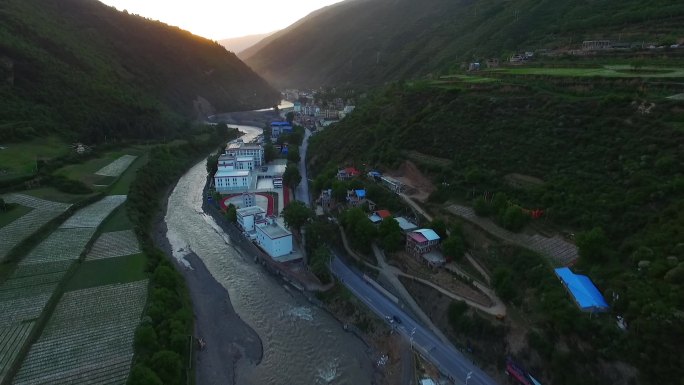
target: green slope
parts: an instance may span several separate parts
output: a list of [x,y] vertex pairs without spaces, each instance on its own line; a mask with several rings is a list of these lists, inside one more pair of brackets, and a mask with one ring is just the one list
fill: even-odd
[[459,66],[462,61],[492,57],[505,58],[519,50],[568,47],[583,40],[604,38],[634,42],[672,43],[684,35],[684,4],[675,0],[662,0],[647,2],[632,0],[605,0],[587,1],[565,0],[428,0],[424,1],[400,0],[349,0],[315,12],[240,55],[258,73],[277,86],[314,87],[324,85],[337,86],[347,83],[367,85],[432,73]]
[[[556,384],[595,384],[615,383],[606,378],[598,360],[625,361],[640,369],[640,381],[645,384],[676,384],[684,377],[682,367],[684,328],[684,160],[684,109],[681,102],[666,98],[680,88],[681,77],[668,83],[657,80],[633,79],[504,75],[493,72],[482,75],[492,80],[478,82],[469,77],[453,77],[432,83],[396,84],[375,93],[343,121],[312,137],[308,156],[312,172],[325,174],[339,166],[352,165],[383,170],[396,169],[405,159],[412,159],[439,187],[429,198],[438,210],[443,212],[442,202],[453,201],[467,204],[486,193],[504,192],[512,202],[531,209],[543,208],[546,218],[535,225],[546,231],[563,230],[580,234],[601,226],[609,240],[595,250],[580,247],[581,259],[574,269],[590,276],[612,305],[609,314],[592,318],[575,311],[560,310],[570,299],[564,295],[556,307],[544,308],[535,300],[551,294],[541,286],[526,292],[532,300],[512,304],[530,320],[528,332],[545,340],[543,352],[539,344],[529,346],[541,355],[543,364],[540,375]],[[615,316],[624,316],[630,328],[624,334],[615,327]],[[534,181],[524,186],[511,184],[512,178]],[[550,267],[542,275],[554,277]],[[648,261],[650,267],[638,266],[640,261]],[[619,294],[619,299],[611,301],[612,292]],[[517,279],[513,286],[526,287]]]
[[149,138],[170,134],[198,115],[193,102],[200,97],[205,99],[218,111],[242,110],[272,106],[279,94],[234,55],[216,43],[162,23],[120,12],[95,0],[3,0],[0,6],[0,141],[19,140],[32,136],[57,132],[92,143],[108,137]]

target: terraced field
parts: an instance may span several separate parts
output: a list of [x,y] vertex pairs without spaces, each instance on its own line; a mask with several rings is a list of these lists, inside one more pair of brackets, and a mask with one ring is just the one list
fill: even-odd
[[147,280],[129,283],[103,286],[69,292],[64,295],[38,341],[31,348],[12,384],[125,384],[127,379],[134,352],[133,347],[134,334],[144,308],[147,295]]
[[32,209],[31,211],[5,226],[0,229],[0,260],[4,259],[10,251],[15,246],[38,230],[47,223],[67,210],[72,205],[63,203],[49,201],[21,194],[9,194],[3,198],[8,203],[18,204]]
[[63,229],[72,228],[95,228],[99,226],[109,214],[126,200],[126,195],[111,195],[105,197],[99,201],[82,209],[77,212],[59,227]]
[[141,252],[135,233],[131,230],[102,233],[93,246],[86,258],[88,260],[93,260],[110,258],[136,254]]
[[117,177],[121,175],[138,157],[131,155],[124,155],[97,171],[95,174],[104,176]]
[[[126,199],[125,195],[107,196],[99,201],[78,211],[61,226],[33,249],[16,267],[12,273],[0,286],[0,384],[3,380],[9,369],[15,362],[18,353],[25,344],[33,324],[42,312],[70,267],[80,256],[100,224],[108,215]],[[16,194],[9,197],[15,202],[31,207],[36,211],[43,211],[61,209],[65,210],[70,206]],[[125,380],[130,362],[130,357],[126,364],[122,366]],[[87,306],[84,311],[95,311],[100,305]],[[135,291],[123,296],[135,298]],[[43,382],[30,383],[58,383],[48,379]],[[142,298],[143,304],[146,296],[143,290]],[[65,383],[73,383],[73,379],[67,379]],[[115,302],[111,309],[115,310],[117,306]],[[103,294],[102,299],[108,298]],[[63,359],[70,359],[69,355]],[[116,341],[109,345],[114,346]]]

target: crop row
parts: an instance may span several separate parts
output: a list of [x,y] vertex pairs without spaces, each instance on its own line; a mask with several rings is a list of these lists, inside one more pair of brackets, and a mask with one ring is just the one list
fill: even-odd
[[99,226],[109,214],[126,200],[126,195],[111,195],[105,197],[99,201],[92,204],[78,211],[60,226],[62,228],[95,228]]
[[14,384],[125,384],[133,355],[133,338],[142,313],[147,295],[147,280],[124,284],[115,284],[65,293],[39,339],[31,348],[18,373],[14,380]]
[[87,259],[102,259],[137,254],[141,252],[135,233],[131,230],[123,230],[125,231],[110,232],[101,234],[95,243],[87,256]]
[[135,160],[138,157],[130,155],[124,155],[97,171],[95,174],[104,176],[117,177],[123,173]]
[[4,197],[5,202],[10,203],[18,204],[23,206],[32,208],[43,211],[50,211],[63,212],[67,210],[71,205],[71,204],[57,202],[46,200],[23,194],[13,193],[15,194],[9,194]]
[[5,376],[10,368],[12,363],[18,354],[29,335],[34,322],[26,322],[24,323],[18,323],[0,328],[0,383],[3,381]]
[[95,228],[60,228],[55,231],[28,254],[19,264],[19,266],[31,265],[39,263],[44,263],[55,262],[78,259],[87,244],[95,232]]

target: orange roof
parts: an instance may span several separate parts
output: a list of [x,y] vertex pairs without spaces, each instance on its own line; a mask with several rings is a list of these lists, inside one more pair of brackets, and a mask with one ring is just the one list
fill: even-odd
[[391,216],[391,212],[388,210],[378,210],[377,212],[376,210],[376,215],[377,215],[383,219],[384,219]]

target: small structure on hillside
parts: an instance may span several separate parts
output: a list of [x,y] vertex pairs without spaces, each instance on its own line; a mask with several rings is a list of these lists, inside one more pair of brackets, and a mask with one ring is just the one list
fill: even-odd
[[337,175],[337,179],[342,180],[347,180],[360,175],[360,171],[353,167],[345,167],[347,168],[339,169]]
[[358,190],[348,190],[346,199],[348,204],[351,206],[355,207],[360,205],[364,203],[366,199],[366,193],[365,189],[360,189]]
[[500,60],[497,58],[490,58],[486,60],[486,64],[487,68],[498,68],[500,65]]
[[398,222],[402,232],[407,233],[415,230],[418,229],[418,226],[407,219],[403,217],[395,217],[397,218],[393,218]]
[[554,269],[557,276],[571,295],[574,301],[582,311],[594,313],[607,311],[609,307],[602,295],[593,283],[587,276],[575,274],[567,267]]
[[276,121],[271,123],[271,138],[273,141],[277,140],[279,136],[283,134],[287,134],[291,133],[293,129],[289,122],[284,122],[280,121]]
[[369,218],[373,224],[378,224],[384,220],[385,219],[391,217],[391,212],[388,210],[378,210],[376,211],[375,211],[369,215]]
[[403,187],[403,183],[391,177],[387,176],[381,176],[380,178],[382,183],[388,188],[392,191],[398,194],[402,191]]
[[439,251],[437,248],[441,240],[438,234],[433,230],[424,228],[408,232],[406,236],[406,252],[432,267],[437,267],[442,266],[445,262],[444,256]]

